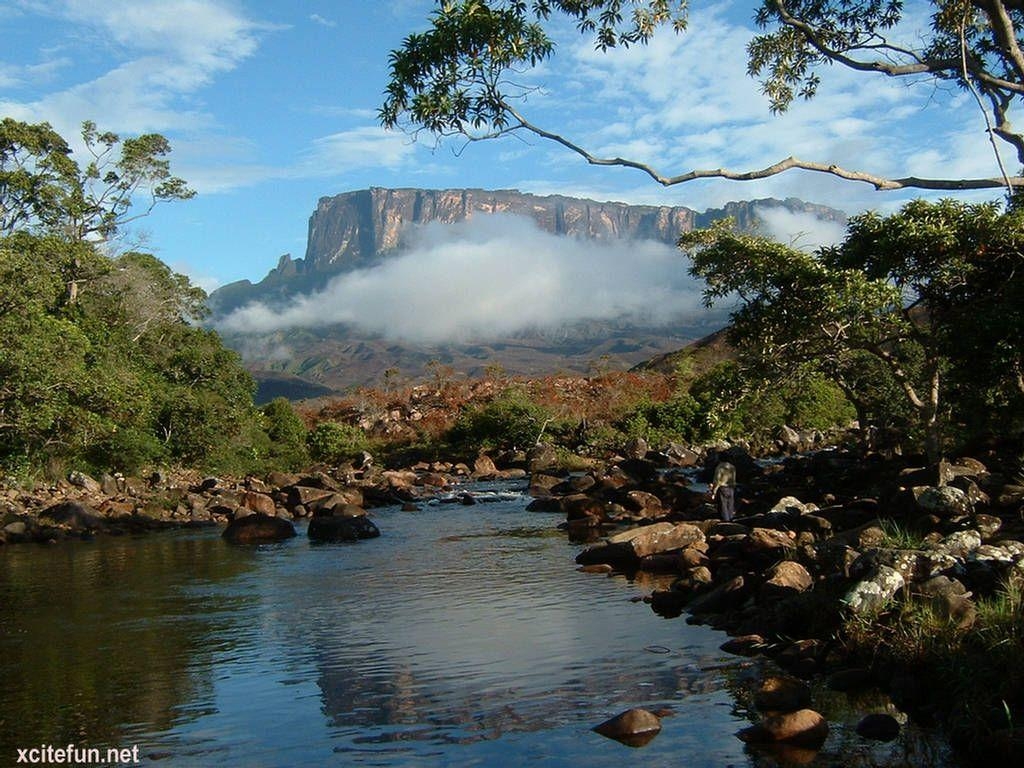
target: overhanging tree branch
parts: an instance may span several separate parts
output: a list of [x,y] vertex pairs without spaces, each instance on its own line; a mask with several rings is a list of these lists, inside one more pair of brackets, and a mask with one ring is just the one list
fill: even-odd
[[[534,125],[512,106],[505,103],[506,112],[514,118],[516,125],[500,132],[505,133],[520,128],[557,143],[581,156],[591,165],[628,167],[641,171],[660,184],[667,187],[698,179],[719,178],[736,181],[753,181],[763,179],[796,169],[832,175],[845,180],[866,183],[878,190],[893,190],[905,188],[936,190],[969,190],[999,188],[1008,184],[1014,187],[1024,187],[1024,177],[995,177],[953,180],[910,176],[899,178],[888,178],[865,172],[849,170],[837,165],[803,160],[790,156],[764,168],[750,171],[733,171],[726,169],[697,169],[673,176],[667,176],[649,164],[621,157],[607,158],[597,157],[581,146],[561,135]],[[485,139],[498,134],[488,134]]]

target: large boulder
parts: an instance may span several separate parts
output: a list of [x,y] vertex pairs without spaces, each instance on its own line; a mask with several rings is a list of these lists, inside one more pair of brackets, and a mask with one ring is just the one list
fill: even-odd
[[254,544],[278,542],[296,536],[296,532],[292,523],[281,518],[264,514],[257,513],[243,517],[234,519],[227,527],[222,534],[223,538],[231,544]]
[[44,509],[39,515],[40,522],[55,524],[66,527],[74,531],[86,531],[99,529],[102,525],[102,520],[96,511],[90,507],[75,501],[67,500]]
[[372,538],[380,536],[380,532],[376,525],[364,515],[345,516],[339,515],[332,516],[320,516],[312,518],[309,523],[307,534],[311,541],[336,542],[349,542]]
[[704,540],[704,533],[697,527],[688,523],[674,524],[663,522],[636,528],[608,537],[604,543],[581,552],[576,559],[577,563],[583,565],[601,563],[630,567],[636,567],[642,558],[650,555],[684,549]]
[[881,610],[905,585],[905,579],[896,569],[882,565],[877,567],[870,576],[854,585],[848,592],[843,600],[853,613],[858,614],[872,613]]

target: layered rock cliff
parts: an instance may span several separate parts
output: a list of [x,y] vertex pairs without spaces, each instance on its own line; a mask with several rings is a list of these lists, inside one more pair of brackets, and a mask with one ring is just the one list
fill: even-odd
[[408,188],[390,189],[377,187],[321,198],[309,221],[306,255],[296,260],[286,254],[259,284],[242,281],[225,286],[211,295],[211,308],[220,315],[252,301],[273,301],[322,287],[332,275],[374,265],[400,249],[412,227],[433,222],[448,224],[495,212],[530,217],[545,231],[558,235],[601,240],[619,239],[650,240],[673,244],[680,234],[731,216],[742,230],[754,228],[760,211],[779,207],[795,213],[806,213],[831,221],[844,221],[843,212],[791,198],[785,200],[769,199],[729,203],[722,208],[698,212],[688,207],[633,205],[617,202],[602,202],[558,195],[540,196],[513,190],[458,189],[434,190]]

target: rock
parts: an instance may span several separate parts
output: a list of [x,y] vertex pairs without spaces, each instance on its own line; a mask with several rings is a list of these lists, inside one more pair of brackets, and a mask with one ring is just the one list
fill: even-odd
[[803,448],[803,442],[798,432],[794,429],[786,425],[782,425],[779,429],[776,436],[776,440],[782,449],[790,453],[800,452]]
[[38,515],[41,521],[49,521],[55,524],[66,526],[74,531],[95,530],[102,526],[102,519],[94,509],[76,501],[66,500],[45,509]]
[[811,709],[801,709],[793,712],[776,715],[766,718],[760,723],[740,731],[737,735],[742,741],[750,743],[785,742],[813,748],[821,745],[828,734],[828,723],[822,715]]
[[795,549],[796,545],[795,538],[787,532],[764,528],[753,528],[745,540],[745,548],[751,552],[776,552],[782,550]]
[[719,613],[739,605],[746,599],[747,593],[746,584],[743,575],[738,575],[730,579],[693,599],[689,606],[691,613]]
[[238,544],[253,544],[277,542],[297,536],[293,524],[278,517],[255,513],[245,517],[237,518],[230,523],[221,535],[229,543]]
[[625,711],[606,721],[594,727],[594,731],[609,738],[617,740],[631,746],[642,746],[650,741],[661,729],[661,718],[646,709],[634,708]]
[[966,515],[973,511],[973,507],[966,493],[960,489],[952,486],[933,487],[929,486],[915,486],[912,490],[917,507],[923,512],[934,514],[944,519]]
[[364,516],[343,516],[338,515],[314,517],[310,520],[307,533],[310,540],[326,542],[347,541],[356,541],[380,536],[380,532],[374,523]]
[[541,444],[535,446],[528,451],[527,456],[527,469],[532,473],[550,469],[556,467],[558,463],[558,454],[552,446],[545,444]]
[[786,676],[770,676],[764,679],[754,695],[755,706],[762,711],[771,711],[790,712],[807,707],[811,700],[811,690],[807,683],[795,678]]
[[775,503],[769,512],[776,513],[787,513],[801,515],[813,511],[816,507],[810,504],[805,504],[795,497],[791,496],[785,496]]
[[481,454],[474,460],[473,471],[474,477],[489,477],[495,475],[498,470],[493,460],[487,454]]
[[310,486],[294,485],[287,488],[283,489],[287,494],[288,503],[288,507],[305,506],[308,510],[314,502],[332,495],[331,489]]
[[642,438],[638,437],[631,440],[623,447],[623,456],[628,459],[642,460],[645,459],[650,450],[648,443]]
[[696,452],[682,445],[675,443],[670,443],[666,449],[665,454],[673,466],[685,468],[697,466],[700,458]]
[[661,516],[664,512],[660,499],[652,494],[646,492],[633,490],[627,492],[622,500],[622,504],[628,509],[644,517],[652,518]]
[[269,495],[252,491],[247,491],[241,495],[241,505],[248,509],[258,513],[269,515],[276,515],[276,506],[274,501]]
[[856,728],[857,734],[864,738],[881,741],[892,741],[899,735],[901,727],[898,721],[889,714],[870,714],[861,719]]
[[881,610],[896,594],[906,584],[903,576],[893,568],[883,565],[877,567],[872,575],[854,585],[847,593],[843,600],[853,613],[858,614],[872,613]]
[[3,532],[11,536],[16,537],[24,536],[27,531],[27,526],[25,522],[21,520],[16,520],[3,526]]
[[766,647],[765,639],[761,635],[753,634],[732,638],[721,645],[720,649],[725,652],[737,655],[750,657],[763,653]]
[[781,561],[768,569],[765,574],[767,578],[760,591],[762,598],[771,599],[777,599],[790,596],[810,589],[813,585],[813,579],[804,566],[794,561]]
[[967,557],[970,553],[982,547],[982,539],[980,534],[973,530],[965,530],[952,533],[942,539],[940,543],[934,548],[936,552],[960,559]]
[[75,487],[83,489],[94,494],[99,493],[103,490],[100,483],[88,475],[79,471],[73,471],[68,476],[68,482]]
[[695,526],[685,523],[675,525],[665,522],[635,528],[609,537],[604,544],[584,550],[575,558],[578,564],[608,563],[614,565],[635,565],[645,556],[686,548],[704,540],[704,535],[700,529]]

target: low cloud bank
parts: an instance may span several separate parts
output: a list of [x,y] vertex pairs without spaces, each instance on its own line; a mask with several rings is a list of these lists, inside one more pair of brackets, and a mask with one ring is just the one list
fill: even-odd
[[794,212],[784,208],[758,206],[755,213],[762,224],[765,236],[808,252],[814,251],[821,247],[836,244],[842,241],[845,235],[846,227],[843,223],[820,218],[808,212]]
[[596,242],[558,236],[543,231],[529,218],[490,214],[452,225],[429,224],[413,232],[409,249],[371,268],[345,273],[332,280],[322,292],[296,298],[283,309],[253,303],[232,313],[220,324],[228,331],[263,333],[288,328],[351,324],[383,337],[426,343],[495,339],[524,331],[558,328],[580,321],[627,319],[653,327],[701,315],[700,285],[687,274],[687,260],[675,247],[655,242]]

